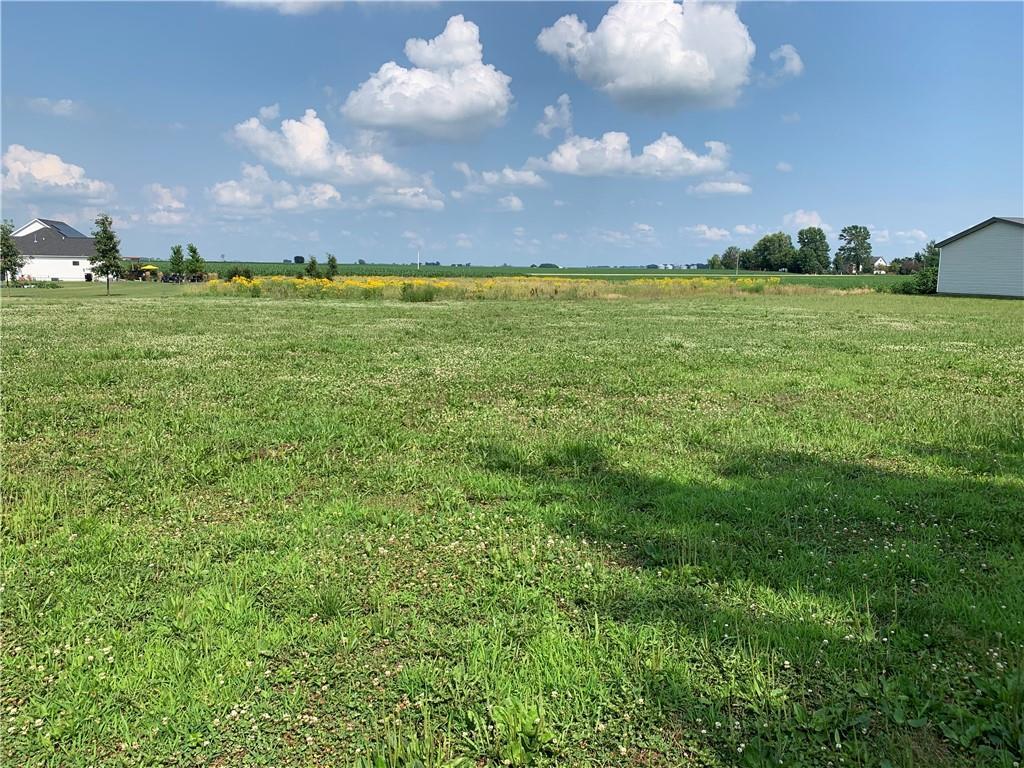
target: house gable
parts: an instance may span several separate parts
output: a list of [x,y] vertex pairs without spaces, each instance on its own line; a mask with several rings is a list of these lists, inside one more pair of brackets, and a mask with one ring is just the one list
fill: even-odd
[[62,221],[37,218],[11,232],[12,237],[21,237],[36,233],[42,230],[52,230],[57,234],[63,237],[72,238],[87,238],[89,237]]
[[964,237],[998,222],[1024,227],[1024,218],[1016,217],[1000,217],[992,217],[974,226],[955,234],[935,245],[940,249]]
[[63,222],[45,219],[36,219],[12,233],[12,238],[20,253],[28,258],[43,257],[90,259],[95,253],[95,239],[87,236]]

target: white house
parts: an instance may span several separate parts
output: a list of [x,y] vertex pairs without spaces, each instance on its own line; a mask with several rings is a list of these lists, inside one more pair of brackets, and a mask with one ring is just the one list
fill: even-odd
[[887,270],[888,264],[883,258],[879,257],[873,263],[873,274],[885,274]]
[[12,237],[20,253],[26,257],[26,263],[18,275],[23,279],[46,281],[56,280],[69,281],[90,281],[93,277],[89,259],[94,253],[94,239],[81,233],[64,222],[46,219],[35,219],[12,232]]
[[940,250],[937,292],[941,293],[1019,297],[1024,298],[1024,218],[1006,217],[993,217],[936,244]]

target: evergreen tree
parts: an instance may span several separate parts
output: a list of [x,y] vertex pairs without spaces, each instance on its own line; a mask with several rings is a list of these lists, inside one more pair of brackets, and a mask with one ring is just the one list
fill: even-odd
[[169,273],[173,276],[181,277],[184,273],[185,260],[182,247],[179,243],[172,247],[169,262]]
[[837,271],[859,273],[871,267],[872,257],[872,247],[870,241],[870,233],[867,227],[860,225],[850,225],[842,229],[839,235],[840,245],[837,249],[835,257],[835,264]]
[[915,252],[914,258],[922,263],[925,268],[938,268],[940,250],[937,246],[935,241],[933,240],[927,243],[922,251]]
[[186,274],[191,278],[201,278],[205,271],[205,261],[201,256],[197,247],[192,243],[188,243],[187,248],[188,256],[184,266]]
[[316,259],[314,256],[310,256],[305,268],[306,275],[313,278],[320,278],[320,270]]
[[927,294],[934,294],[937,290],[937,285],[939,261],[939,250],[934,240],[928,242],[923,251],[915,253],[914,258],[922,263],[922,267],[915,276],[915,289],[918,293]]
[[93,256],[89,260],[95,274],[106,278],[107,296],[110,292],[110,278],[120,276],[123,272],[123,264],[119,249],[120,241],[113,229],[111,216],[101,213],[95,220],[95,229],[92,233],[95,248]]
[[12,236],[14,229],[13,222],[5,219],[0,226],[0,279],[6,279],[9,287],[11,282],[16,278],[19,271],[24,267],[27,259],[20,253]]
[[338,262],[336,257],[332,254],[328,252],[327,257],[327,262],[326,275],[331,278],[332,278],[338,274]]

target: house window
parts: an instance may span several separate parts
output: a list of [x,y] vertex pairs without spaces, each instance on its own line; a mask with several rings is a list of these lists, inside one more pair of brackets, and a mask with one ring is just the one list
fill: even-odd
[[80,262],[77,260],[73,260],[72,263],[73,266],[79,266]]

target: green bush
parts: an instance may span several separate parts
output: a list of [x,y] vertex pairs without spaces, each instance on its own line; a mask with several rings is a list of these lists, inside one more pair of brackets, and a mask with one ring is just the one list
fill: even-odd
[[229,281],[237,277],[242,277],[249,280],[253,279],[253,272],[251,268],[238,266],[236,265],[228,269],[225,273],[222,279],[228,281]]
[[18,280],[12,284],[19,287],[26,287],[50,289],[54,289],[62,287],[62,281],[42,281]]
[[893,284],[890,288],[891,293],[903,294],[918,295],[936,294],[937,289],[937,277],[938,271],[936,267],[927,267],[920,270],[910,279]]
[[917,272],[913,280],[917,293],[922,294],[934,294],[937,290],[937,281],[938,271],[937,267],[926,267]]
[[404,283],[401,288],[400,299],[406,302],[431,302],[435,300],[437,292],[436,286],[428,285],[422,285],[418,286],[410,283]]

